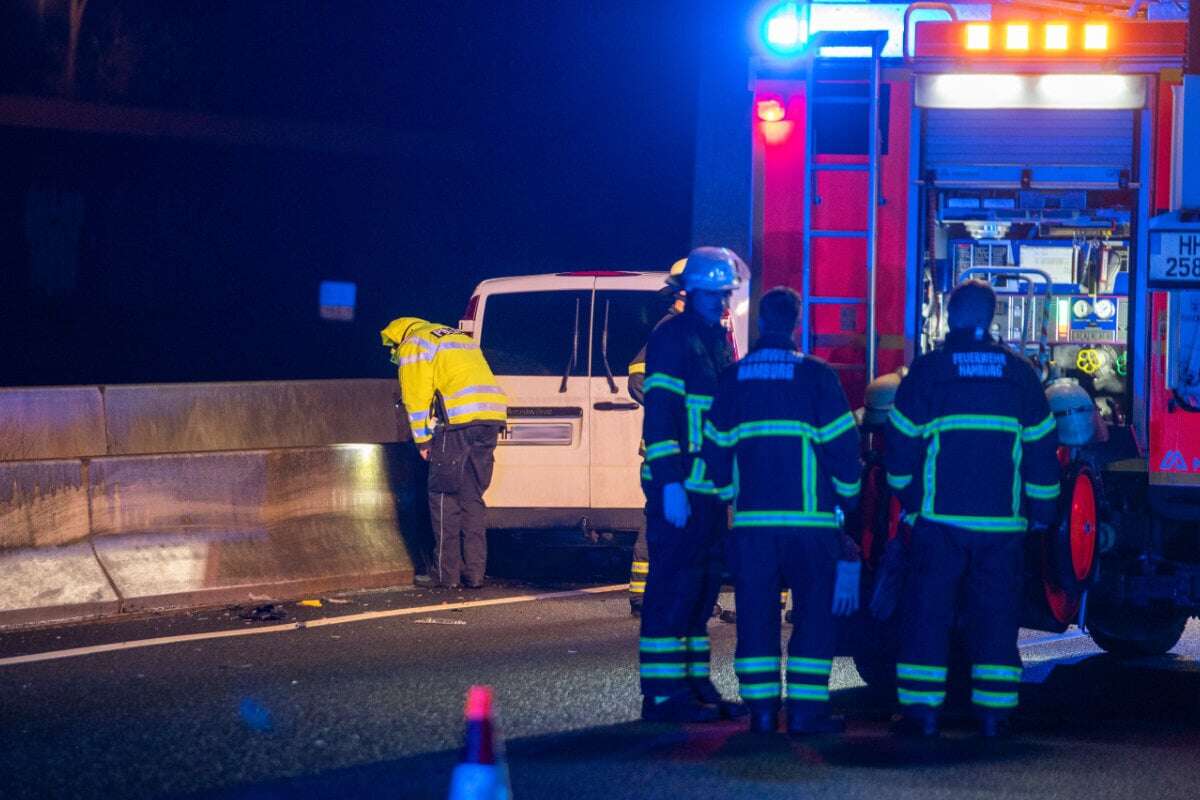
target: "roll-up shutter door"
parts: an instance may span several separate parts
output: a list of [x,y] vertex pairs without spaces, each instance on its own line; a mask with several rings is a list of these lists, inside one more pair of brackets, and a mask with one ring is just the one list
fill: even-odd
[[923,110],[923,171],[940,184],[971,184],[1051,186],[1117,186],[1127,181],[1133,166],[1134,142],[1134,113],[1126,110],[1091,111],[1032,109],[930,109]]

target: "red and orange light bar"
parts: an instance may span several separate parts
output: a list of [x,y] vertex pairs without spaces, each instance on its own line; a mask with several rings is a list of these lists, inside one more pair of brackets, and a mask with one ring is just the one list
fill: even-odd
[[916,56],[921,57],[969,57],[1046,58],[1105,58],[1138,56],[1181,57],[1186,37],[1186,24],[1177,22],[1106,20],[1060,20],[1030,21],[1010,19],[992,21],[922,22],[917,25]]
[[1108,22],[1088,22],[1080,24],[1072,24],[1064,22],[1049,22],[1036,26],[1030,22],[1010,21],[1006,22],[968,22],[963,27],[962,47],[965,51],[975,53],[1000,52],[1022,54],[1036,52],[1065,54],[1071,52],[1100,53],[1109,51],[1113,39]]

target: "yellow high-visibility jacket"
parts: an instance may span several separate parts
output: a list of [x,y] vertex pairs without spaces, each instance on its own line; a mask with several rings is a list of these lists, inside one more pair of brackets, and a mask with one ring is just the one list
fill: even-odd
[[381,332],[384,346],[398,345],[399,378],[403,402],[407,413],[415,442],[419,445],[429,442],[437,423],[452,427],[483,423],[502,425],[506,422],[507,398],[499,386],[478,345],[469,335],[459,329],[415,318],[398,318]]

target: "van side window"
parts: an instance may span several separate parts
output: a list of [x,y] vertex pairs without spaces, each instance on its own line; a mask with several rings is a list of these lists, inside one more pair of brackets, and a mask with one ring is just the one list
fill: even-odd
[[614,376],[627,376],[629,363],[645,344],[653,328],[668,311],[672,298],[659,292],[640,290],[598,290],[595,296],[593,332],[592,376],[603,377],[605,373],[602,355],[602,336],[604,329],[606,308],[608,316],[607,354],[608,362]]
[[563,376],[571,359],[577,306],[578,310],[578,349],[571,375],[587,375],[591,291],[535,291],[488,295],[484,304],[480,345],[493,372],[498,375],[525,376]]

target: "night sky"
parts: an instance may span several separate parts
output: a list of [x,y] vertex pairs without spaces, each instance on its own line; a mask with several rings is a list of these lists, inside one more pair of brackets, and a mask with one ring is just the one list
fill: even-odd
[[[21,129],[1,118],[0,247],[6,274],[0,334],[14,346],[0,368],[5,385],[390,375],[376,332],[390,317],[412,314],[454,323],[475,282],[486,277],[586,267],[663,268],[689,248],[699,75],[716,61],[744,67],[743,12],[737,3],[632,2],[456,3],[89,0],[82,28],[74,98],[111,105],[200,111],[241,118],[307,121],[399,134],[405,145],[356,156],[309,149]],[[66,96],[62,72],[67,0],[45,0],[41,18],[38,0],[21,0],[0,10],[0,91],[10,95]],[[353,324],[317,319],[316,284],[325,278],[357,282],[360,303]],[[46,197],[62,199],[73,222],[63,243],[44,230]]]

